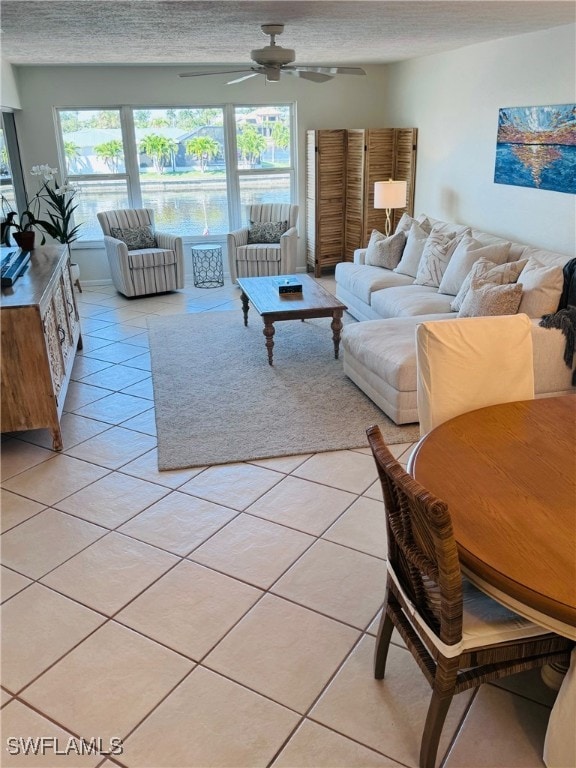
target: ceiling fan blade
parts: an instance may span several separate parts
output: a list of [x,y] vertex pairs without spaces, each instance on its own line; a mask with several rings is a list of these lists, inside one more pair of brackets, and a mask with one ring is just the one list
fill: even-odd
[[252,69],[244,68],[243,69],[225,70],[218,70],[199,72],[194,72],[180,73],[179,77],[183,78],[192,77],[197,77],[211,75],[243,73],[252,71],[250,70]]
[[313,71],[309,71],[298,68],[289,68],[283,67],[281,72],[314,82],[322,83],[333,79],[333,76]]
[[297,70],[301,71],[318,73],[333,76],[338,74],[359,75],[366,75],[365,70],[359,67],[322,66],[296,66]]
[[228,85],[233,84],[235,84],[256,76],[259,74],[264,74],[258,71],[253,71],[249,73],[251,74],[247,74],[243,76],[232,80],[227,82]]

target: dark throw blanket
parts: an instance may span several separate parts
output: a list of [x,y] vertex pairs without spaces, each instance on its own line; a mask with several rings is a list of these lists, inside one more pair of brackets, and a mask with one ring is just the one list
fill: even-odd
[[[545,328],[557,328],[561,330],[566,339],[563,361],[572,370],[576,341],[576,305],[570,305],[565,308],[560,309],[555,313],[543,316],[539,325]],[[572,377],[572,385],[576,387],[576,370],[574,370]]]

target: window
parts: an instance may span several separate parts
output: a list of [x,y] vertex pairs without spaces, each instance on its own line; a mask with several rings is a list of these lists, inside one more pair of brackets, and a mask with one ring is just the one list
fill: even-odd
[[0,128],[0,180],[2,200],[1,216],[2,220],[10,210],[23,212],[27,207],[23,176],[20,161],[18,145],[15,128],[14,115],[9,112],[2,112],[2,116]]
[[293,109],[291,105],[239,106],[226,105],[222,107],[136,108],[57,110],[61,152],[64,159],[67,179],[80,189],[74,223],[82,223],[79,242],[101,240],[102,234],[96,216],[97,211],[126,207],[153,207],[158,229],[181,235],[193,241],[209,236],[219,238],[242,223],[242,206],[266,201],[291,202],[295,196],[296,183],[293,161]]

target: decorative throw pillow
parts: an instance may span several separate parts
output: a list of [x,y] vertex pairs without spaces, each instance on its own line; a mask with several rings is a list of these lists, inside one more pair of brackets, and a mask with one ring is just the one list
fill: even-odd
[[451,257],[457,247],[458,241],[452,234],[447,235],[437,231],[433,228],[425,244],[414,283],[418,285],[430,286],[438,288]]
[[126,243],[128,250],[133,250],[156,247],[157,244],[151,226],[149,225],[136,226],[138,227],[129,228],[111,227],[110,232],[111,236]]
[[527,262],[527,259],[510,262],[498,265],[485,258],[480,258],[474,265],[462,285],[455,298],[451,303],[451,307],[452,311],[459,311],[470,287],[473,278],[478,278],[485,282],[499,285],[506,284],[515,283],[519,275]]
[[444,273],[438,291],[443,294],[456,295],[475,262],[482,258],[488,259],[495,264],[501,264],[506,261],[512,244],[508,242],[485,244],[475,239],[470,235],[464,235],[459,241]]
[[368,265],[386,268],[392,270],[397,266],[401,258],[406,240],[405,232],[397,232],[388,238],[377,230],[373,230],[367,248],[365,256],[365,264]]
[[251,222],[248,235],[248,244],[275,243],[279,243],[281,235],[287,231],[288,227],[288,221],[268,222]]
[[558,265],[552,265],[540,260],[536,257],[530,257],[526,265],[520,274],[517,282],[523,286],[523,295],[519,310],[532,318],[537,318],[547,314],[556,313],[564,285],[563,268]]
[[394,233],[403,232],[407,235],[411,227],[414,222],[418,223],[423,230],[430,232],[432,228],[432,225],[426,216],[422,215],[415,219],[405,212],[400,219]]
[[429,231],[424,228],[417,222],[413,222],[409,231],[401,260],[393,271],[413,277],[416,277],[418,267],[426,241],[429,235]]
[[500,285],[484,282],[478,278],[473,278],[470,286],[457,317],[471,317],[506,315],[517,314],[522,297],[522,286],[517,283]]

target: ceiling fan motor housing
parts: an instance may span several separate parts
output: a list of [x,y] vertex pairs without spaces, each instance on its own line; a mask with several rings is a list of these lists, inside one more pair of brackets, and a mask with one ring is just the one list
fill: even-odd
[[284,48],[277,45],[272,45],[259,49],[251,50],[251,59],[261,66],[282,66],[292,63],[295,59],[295,50]]

